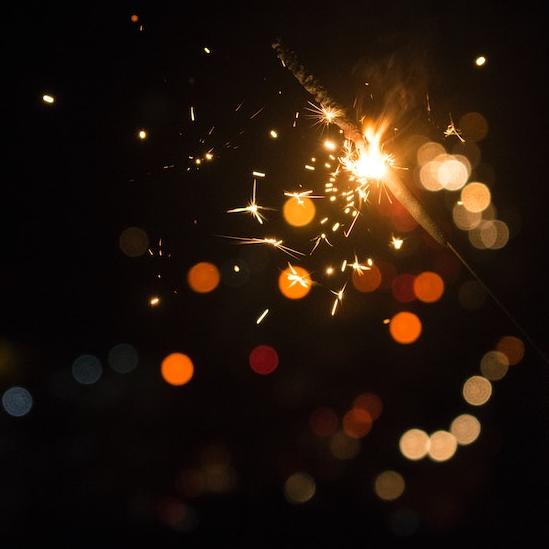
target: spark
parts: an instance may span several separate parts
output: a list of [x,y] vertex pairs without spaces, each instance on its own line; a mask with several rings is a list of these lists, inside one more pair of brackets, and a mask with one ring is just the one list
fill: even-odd
[[147,139],[148,135],[147,131],[142,129],[143,130],[139,130],[138,135],[139,139],[143,140]]
[[270,130],[269,135],[270,133],[271,138],[276,139],[278,138],[278,132],[275,130]]
[[295,259],[299,259],[299,256],[304,256],[305,254],[301,252],[285,246],[283,240],[272,237],[259,238],[253,237],[248,238],[246,237],[238,237],[220,235],[223,238],[240,241],[239,242],[244,245],[263,244],[268,245],[280,250]]
[[315,171],[315,167],[309,165],[305,165],[305,169],[312,171]]
[[315,124],[326,126],[326,127],[335,122],[339,118],[343,117],[344,115],[343,111],[336,107],[328,105],[322,105],[318,106],[312,102],[308,102],[311,107],[306,109],[314,114],[309,116],[315,120]]
[[207,47],[205,47],[203,48],[205,53],[207,54],[211,54],[211,50]]
[[332,275],[334,271],[334,268],[332,266],[328,266],[325,271],[328,276]]
[[257,318],[256,323],[258,325],[260,324],[267,315],[269,313],[269,309],[268,308],[264,310],[261,315]]
[[393,235],[391,241],[390,245],[396,250],[400,250],[403,244],[404,240],[404,239],[401,238]]
[[238,265],[234,265],[233,269],[236,273],[240,272],[240,267]]
[[294,192],[284,192],[284,196],[295,198],[298,204],[303,205],[304,203],[303,198],[316,199],[321,199],[326,197],[319,195],[312,195],[313,190],[306,190],[308,191]]
[[252,175],[255,177],[258,177],[263,178],[267,175],[265,173],[256,171],[252,171]]
[[447,137],[454,135],[455,136],[463,143],[465,143],[465,139],[463,138],[461,134],[461,130],[456,128],[452,118],[451,113],[449,116],[450,120],[450,124],[449,122],[447,129],[444,132],[444,136]]
[[160,302],[160,298],[157,296],[153,296],[155,297],[150,298],[149,302],[150,306],[157,306]]
[[262,107],[250,117],[250,120],[254,118],[260,114],[264,109],[266,107]]
[[263,224],[263,221],[267,219],[260,212],[260,210],[273,210],[270,208],[258,205],[256,201],[256,180],[254,179],[252,191],[252,196],[250,201],[248,205],[243,207],[239,207],[228,210],[227,213],[243,213],[247,212],[253,217],[261,224]]
[[190,109],[190,113],[191,121],[194,122],[195,120],[195,111],[193,106],[191,106]]
[[55,98],[53,96],[46,94],[42,96],[43,103],[44,102],[49,104],[53,104],[55,102]]
[[312,255],[313,253],[322,241],[326,242],[330,247],[334,247],[333,246],[329,241],[324,233],[321,234],[311,239],[314,243],[314,246],[309,255]]
[[355,225],[360,213],[358,210],[354,210],[353,213],[353,220],[350,227],[348,231],[344,231],[344,235],[347,239],[348,238]]
[[325,140],[323,146],[324,144],[324,148],[331,151],[335,151],[337,147],[335,143],[334,142],[329,140]]
[[337,297],[334,301],[331,311],[331,316],[334,316],[336,312],[337,308],[340,303],[342,303],[344,293],[347,283],[345,283],[345,284],[340,290],[336,291],[331,290],[329,291]]
[[348,266],[352,268],[354,272],[357,272],[359,276],[363,276],[363,271],[367,271],[370,270],[370,266],[364,265],[361,264],[358,259],[357,255],[355,254],[354,258],[354,262],[348,265]]
[[211,161],[213,158],[213,154],[211,152],[207,152],[205,155],[205,159],[209,161]]
[[475,64],[477,67],[481,67],[485,65],[486,61],[486,57],[484,56],[478,56],[475,60]]
[[288,286],[291,287],[297,284],[305,288],[309,287],[310,280],[308,277],[299,275],[293,266],[288,262],[288,267],[290,272],[287,276],[288,280],[292,283]]

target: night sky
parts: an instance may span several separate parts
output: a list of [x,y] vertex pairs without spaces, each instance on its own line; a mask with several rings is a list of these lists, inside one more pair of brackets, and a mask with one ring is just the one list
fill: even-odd
[[[546,32],[540,3],[493,2],[366,2],[229,5],[107,2],[84,5],[29,3],[10,8],[3,18],[5,151],[2,190],[3,245],[0,350],[0,531],[6,548],[54,540],[58,547],[125,547],[141,541],[160,547],[362,547],[411,546],[508,547],[535,534],[547,539],[548,364],[534,346],[547,353],[547,165]],[[309,253],[326,200],[314,200],[318,215],[309,228],[290,227],[283,218],[284,191],[325,190],[325,138],[342,139],[335,128],[313,124],[309,95],[277,59],[270,44],[280,38],[322,82],[353,119],[391,117],[387,148],[406,169],[398,173],[528,335],[516,327],[449,251],[433,241],[420,226],[411,227],[406,212],[382,191],[373,191],[350,238],[326,229],[333,243],[297,260],[270,246],[239,244],[222,236],[282,238],[286,246]],[[416,151],[421,143],[435,140],[452,153],[472,150],[443,131],[473,111],[488,122],[488,134],[471,147],[479,153],[468,179],[488,184],[496,217],[508,226],[510,238],[501,249],[478,249],[452,219],[459,191],[430,192],[420,185]],[[473,414],[481,424],[480,437],[443,461],[406,459],[398,445],[407,430],[445,431],[459,414]],[[525,354],[493,387],[492,397],[482,406],[468,404],[461,393],[466,379],[477,375],[484,354],[500,348],[503,335],[525,342]],[[398,295],[395,276],[426,272],[437,272],[444,281],[444,294],[433,303]],[[346,421],[358,394],[376,394],[384,408],[365,436],[351,436]],[[383,281],[377,290],[366,294],[355,289],[356,273],[338,271],[342,257],[379,263]],[[277,284],[288,262],[307,268],[316,283],[304,299],[286,299]],[[195,370],[190,382],[176,387],[162,378],[161,363],[172,352],[190,357]],[[386,322],[405,310],[421,319],[423,333],[411,344],[396,343]],[[211,292],[198,293],[188,285],[189,269],[202,261],[217,266],[222,280]],[[269,206],[264,226],[245,214],[226,214],[250,199],[254,170],[267,174],[257,178],[258,203]],[[396,471],[405,481],[404,493],[384,500],[374,486],[383,471]],[[250,352],[261,345],[274,349],[279,361],[266,376],[250,365]],[[149,241],[137,254],[124,249],[124,230],[137,226]],[[348,282],[335,316],[330,314],[336,292]],[[396,233],[405,240],[400,251],[389,245]],[[323,274],[328,263],[337,268],[333,280]],[[474,65],[479,54],[486,57],[485,66]]]

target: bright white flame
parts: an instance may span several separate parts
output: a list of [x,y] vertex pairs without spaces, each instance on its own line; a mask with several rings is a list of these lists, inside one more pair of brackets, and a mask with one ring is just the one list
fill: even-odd
[[366,129],[364,136],[365,140],[364,146],[359,148],[351,141],[347,140],[344,144],[345,156],[339,159],[344,169],[350,172],[360,180],[366,180],[370,179],[381,180],[387,172],[387,169],[393,165],[393,159],[392,155],[384,153],[380,144],[382,129],[376,132],[372,127]]

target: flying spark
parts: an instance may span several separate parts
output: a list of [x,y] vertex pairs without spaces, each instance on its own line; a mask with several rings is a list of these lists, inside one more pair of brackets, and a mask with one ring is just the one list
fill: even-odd
[[306,190],[308,191],[292,192],[284,192],[284,196],[291,197],[295,198],[299,205],[304,205],[303,198],[316,199],[321,199],[326,197],[319,195],[312,195],[313,190]]
[[401,238],[393,235],[391,241],[390,245],[396,250],[400,250],[404,242],[404,239]]
[[257,318],[256,323],[258,325],[262,322],[269,312],[269,310],[268,308],[264,310],[261,315]]
[[248,205],[243,207],[239,207],[228,210],[227,209],[227,213],[249,213],[254,218],[262,225],[266,217],[261,214],[259,210],[273,210],[270,208],[258,205],[256,201],[256,180],[254,179],[253,185],[252,196],[250,201]]
[[338,291],[329,290],[333,293],[336,297],[332,306],[331,312],[331,316],[334,316],[336,312],[337,308],[340,303],[342,303],[344,293],[347,283],[345,283],[345,285]]
[[233,240],[239,241],[240,244],[247,245],[262,244],[270,246],[280,250],[295,259],[299,259],[299,256],[304,256],[305,254],[301,252],[288,247],[284,245],[284,240],[271,237],[259,238],[251,237],[249,238],[245,237],[241,237],[227,236],[221,235],[221,237]]
[[298,274],[294,267],[288,262],[288,267],[290,272],[287,276],[288,280],[291,282],[289,287],[295,286],[293,285],[298,284],[305,288],[309,288],[309,281],[308,277],[304,276]]
[[354,263],[348,264],[348,266],[355,272],[360,276],[363,276],[363,272],[366,271],[370,270],[370,266],[364,265],[359,262],[358,258],[355,253]]
[[463,138],[461,134],[461,130],[460,130],[456,128],[451,115],[450,116],[450,121],[447,128],[444,132],[444,136],[447,137],[454,135],[455,136],[463,143],[465,143],[465,139]]

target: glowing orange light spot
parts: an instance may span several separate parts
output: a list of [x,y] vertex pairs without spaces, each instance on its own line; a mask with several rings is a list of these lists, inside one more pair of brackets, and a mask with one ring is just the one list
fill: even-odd
[[130,19],[132,23],[137,23],[139,19],[138,15],[134,14],[132,15],[131,15]]
[[355,398],[353,404],[353,408],[364,410],[368,412],[373,420],[378,419],[382,412],[383,408],[383,404],[381,398],[377,395],[373,393],[363,393]]
[[380,287],[382,280],[382,275],[380,270],[374,263],[370,268],[370,270],[365,271],[361,271],[361,276],[357,271],[353,270],[352,279],[353,285],[358,291],[366,293],[373,292]]
[[316,212],[316,208],[312,200],[306,197],[290,197],[285,203],[283,207],[283,216],[287,223],[293,226],[300,227],[307,225],[313,220]]
[[422,325],[418,316],[413,313],[406,311],[402,311],[393,316],[390,323],[390,334],[396,342],[403,344],[408,344],[412,343],[418,339],[422,330]]
[[278,283],[281,293],[286,297],[290,299],[300,299],[306,296],[310,291],[312,285],[312,281],[308,272],[303,268],[299,266],[292,266],[292,268],[287,268],[282,271],[279,277]]
[[171,385],[178,386],[183,385],[189,382],[193,376],[194,370],[193,364],[191,360],[187,355],[180,353],[172,353],[163,360],[161,366],[161,374],[165,381]]
[[348,437],[357,439],[366,436],[372,428],[373,421],[368,411],[360,408],[353,408],[347,412],[343,418],[343,431]]
[[508,360],[510,365],[514,365],[521,361],[524,356],[525,348],[524,344],[522,340],[514,336],[503,336],[499,341],[496,347],[497,350],[501,352],[506,356]]
[[428,303],[432,303],[438,301],[441,297],[444,291],[444,281],[439,275],[433,272],[423,272],[414,279],[413,288],[416,297],[421,301]]
[[189,271],[187,275],[188,283],[192,290],[198,293],[208,293],[214,290],[219,285],[220,279],[220,273],[216,266],[207,262],[200,262],[193,266]]

